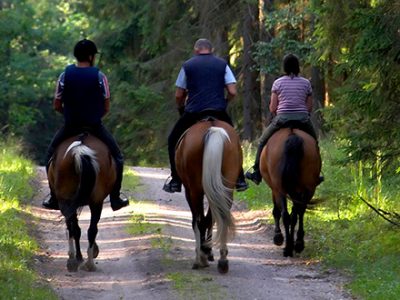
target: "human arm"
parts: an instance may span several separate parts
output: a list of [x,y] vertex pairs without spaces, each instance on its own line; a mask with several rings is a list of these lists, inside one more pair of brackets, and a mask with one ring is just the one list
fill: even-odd
[[311,113],[313,108],[313,99],[312,95],[308,95],[310,96],[307,96],[306,101],[306,106],[309,113]]
[[226,85],[227,95],[227,101],[229,102],[233,100],[237,93],[236,84],[237,83],[230,83],[232,84],[228,84]]
[[187,87],[186,74],[184,68],[182,67],[178,75],[176,82],[176,89],[175,96],[177,108],[181,116],[183,114],[186,100],[187,96]]
[[182,115],[183,111],[184,111],[185,103],[187,95],[187,90],[180,87],[177,87],[176,89],[175,96],[177,108],[180,114]]
[[108,80],[105,74],[101,72],[99,72],[99,81],[100,87],[102,91],[104,98],[104,109],[103,118],[110,110],[110,94]]
[[54,110],[62,114],[63,114],[63,109],[62,96],[64,88],[64,78],[65,72],[61,73],[57,81],[55,94],[53,102],[53,106]]
[[53,106],[54,110],[55,110],[60,113],[62,114],[63,113],[63,109],[62,100],[59,98],[54,98],[53,102]]
[[276,92],[272,92],[271,95],[270,103],[269,108],[270,112],[274,115],[276,115],[278,104],[278,96]]
[[227,102],[229,102],[233,100],[237,93],[236,84],[236,80],[232,71],[228,65],[227,64],[225,71],[225,78],[224,78],[226,90],[227,90]]

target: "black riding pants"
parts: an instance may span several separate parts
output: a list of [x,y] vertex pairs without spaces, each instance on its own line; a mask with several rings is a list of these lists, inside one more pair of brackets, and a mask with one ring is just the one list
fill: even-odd
[[110,196],[113,197],[119,197],[119,193],[121,186],[122,181],[123,165],[124,162],[122,154],[117,143],[114,138],[102,124],[99,124],[94,126],[77,126],[65,125],[58,130],[49,146],[47,151],[46,162],[46,170],[48,170],[50,160],[54,153],[57,147],[66,139],[72,136],[79,134],[83,132],[87,132],[91,134],[99,139],[106,144],[110,151],[115,161],[117,170],[117,177],[116,182]]
[[199,121],[208,117],[212,117],[219,120],[226,122],[233,127],[232,121],[228,114],[224,111],[206,110],[198,113],[184,112],[173,128],[168,138],[168,150],[171,169],[171,176],[177,179],[179,178],[177,174],[175,162],[175,150],[177,143],[181,136],[186,130]]

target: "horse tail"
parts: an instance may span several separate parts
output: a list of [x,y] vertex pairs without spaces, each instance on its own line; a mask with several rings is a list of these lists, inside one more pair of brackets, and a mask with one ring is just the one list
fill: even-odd
[[282,163],[282,185],[287,194],[292,198],[292,200],[296,199],[296,188],[298,184],[301,170],[300,165],[302,159],[304,155],[303,140],[300,136],[291,133],[285,143],[284,152]]
[[73,159],[74,166],[76,174],[79,176],[79,185],[72,203],[69,204],[67,215],[75,212],[77,208],[88,204],[89,198],[94,188],[96,181],[97,175],[99,171],[99,164],[96,157],[96,152],[92,149],[82,143],[82,141],[75,141],[68,147],[64,155],[64,160],[69,153]]
[[202,175],[202,181],[204,192],[207,197],[212,216],[217,225],[217,232],[214,238],[214,242],[216,246],[226,243],[229,239],[233,237],[235,230],[234,220],[230,210],[232,203],[232,196],[233,190],[225,186],[223,176],[221,172],[224,148],[224,143],[230,140],[229,136],[223,128],[217,127],[210,127],[207,132],[204,138],[203,166]]

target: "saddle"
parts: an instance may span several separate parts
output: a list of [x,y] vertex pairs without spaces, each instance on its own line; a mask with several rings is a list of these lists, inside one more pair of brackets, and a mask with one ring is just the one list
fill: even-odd
[[[205,117],[199,120],[194,124],[196,124],[200,122],[214,121],[218,121],[219,119],[216,118],[211,116],[205,116]],[[191,126],[185,130],[178,140],[176,144],[175,150],[178,146],[179,146],[182,140],[186,134],[193,125]]]

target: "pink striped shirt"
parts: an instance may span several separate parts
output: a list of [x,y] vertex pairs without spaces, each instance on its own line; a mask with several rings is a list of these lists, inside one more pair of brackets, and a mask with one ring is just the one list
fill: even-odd
[[306,100],[308,96],[312,95],[312,89],[310,81],[305,78],[300,76],[296,76],[292,77],[286,75],[277,79],[273,84],[271,91],[278,95],[278,101],[277,114],[284,113],[309,113],[306,105]]

